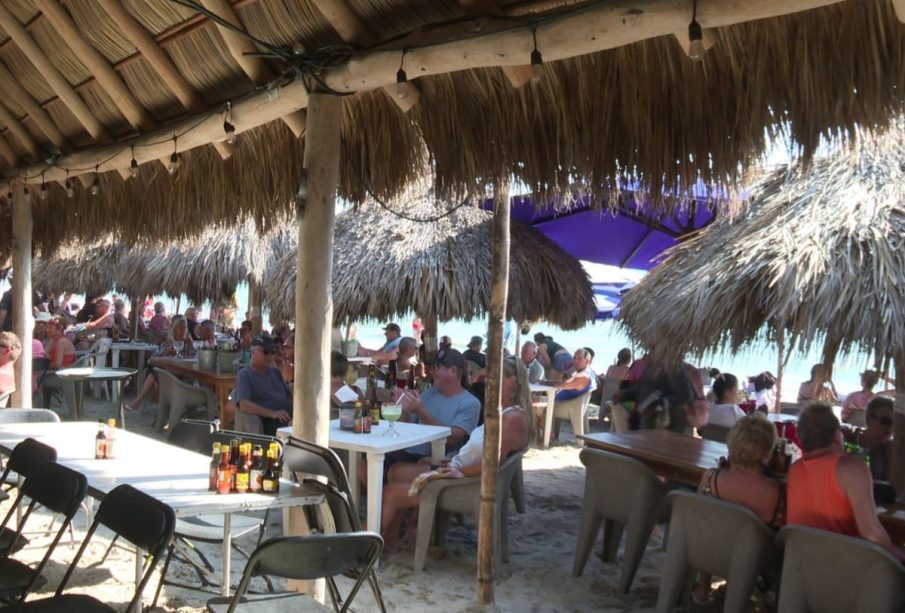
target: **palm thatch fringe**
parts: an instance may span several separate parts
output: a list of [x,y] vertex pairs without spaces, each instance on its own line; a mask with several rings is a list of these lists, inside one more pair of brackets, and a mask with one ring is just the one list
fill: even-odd
[[905,344],[905,122],[900,118],[890,130],[861,132],[856,150],[841,152],[815,162],[811,169],[795,165],[767,174],[753,189],[750,208],[735,218],[723,218],[674,249],[622,302],[621,323],[631,336],[662,359],[679,360],[688,352],[698,355],[726,344],[734,352],[778,326],[797,338],[797,348],[804,351],[821,339],[841,340],[843,352],[859,349],[883,354]]
[[[417,107],[404,115],[381,90],[344,99],[344,135],[347,153],[342,163],[340,195],[357,203],[366,200],[366,183],[381,197],[397,196],[429,159],[435,171],[434,189],[445,200],[462,193],[481,193],[487,185],[512,178],[533,190],[538,201],[570,196],[577,183],[600,198],[626,180],[640,179],[654,197],[689,188],[697,179],[716,186],[730,186],[766,151],[770,136],[786,130],[798,154],[811,155],[822,139],[847,139],[858,125],[883,126],[905,101],[905,33],[887,0],[865,0],[719,29],[717,42],[701,64],[690,62],[672,35],[543,66],[542,81],[514,90],[497,67],[416,79],[423,94]],[[43,251],[55,248],[68,238],[90,239],[109,231],[128,244],[183,237],[200,220],[231,223],[250,215],[264,232],[273,227],[273,218],[290,213],[301,166],[302,144],[279,122],[240,135],[237,153],[225,162],[209,147],[191,151],[174,177],[157,163],[143,165],[140,177],[124,182],[113,172],[100,177],[101,193],[94,197],[76,183],[76,198],[69,200],[61,186],[51,185],[47,202],[35,202],[35,245]],[[173,37],[165,48],[178,68],[206,100],[224,102],[248,92],[250,85],[210,23]],[[256,1],[239,9],[250,32],[271,42],[313,49],[342,41],[311,2]],[[438,0],[352,1],[380,42],[428,24],[465,18],[460,5]],[[123,61],[134,49],[107,14],[90,2],[71,2],[66,7],[87,38],[112,63]],[[130,89],[160,124],[184,112],[146,61],[129,61],[120,70]],[[23,23],[35,18],[31,31],[69,82],[85,81],[90,75],[27,0],[10,8]],[[130,2],[130,9],[152,33],[164,32],[192,17],[191,12],[166,0]],[[54,93],[15,44],[0,49],[0,59],[38,101],[49,100]],[[95,81],[80,89],[112,134],[124,138],[133,131]],[[66,106],[57,100],[48,103],[48,112],[70,144],[86,146],[87,134]],[[0,245],[7,246],[12,224],[0,222]],[[15,138],[0,135],[19,155],[28,157]],[[6,102],[17,117],[27,114],[10,96]],[[559,12],[577,4],[566,0],[549,10]],[[676,205],[665,200],[664,211]]]
[[[472,319],[486,313],[490,302],[491,214],[467,203],[439,219],[435,219],[456,205],[440,205],[426,181],[411,185],[406,195],[389,203],[389,207],[417,220],[433,219],[427,223],[400,218],[373,201],[337,217],[334,243],[333,278],[334,319],[339,323],[370,317],[385,320],[410,310],[423,315],[436,315],[441,321],[456,318]],[[525,224],[512,222],[508,317],[519,321],[544,319],[567,329],[579,328],[594,318],[595,310],[590,282],[580,263],[535,229]],[[265,276],[265,302],[275,317],[293,319],[296,279],[296,254],[294,250],[281,257]]]
[[116,287],[117,281],[117,265],[126,248],[121,245],[108,242],[98,242],[93,246],[70,244],[58,250],[53,258],[36,258],[33,263],[32,276],[32,285],[40,291],[83,293],[87,295],[101,295]]

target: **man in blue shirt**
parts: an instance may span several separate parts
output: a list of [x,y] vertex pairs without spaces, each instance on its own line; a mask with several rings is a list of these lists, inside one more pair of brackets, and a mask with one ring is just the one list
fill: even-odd
[[258,416],[261,420],[265,434],[275,435],[277,428],[290,422],[292,418],[292,394],[284,381],[280,369],[273,365],[273,357],[278,349],[270,336],[257,336],[252,340],[250,364],[238,372],[234,394],[240,412]]
[[399,344],[402,340],[401,333],[401,329],[397,323],[389,323],[384,329],[386,342],[379,350],[373,350],[362,347],[359,347],[358,356],[371,357],[374,362],[378,364],[385,364],[397,358]]

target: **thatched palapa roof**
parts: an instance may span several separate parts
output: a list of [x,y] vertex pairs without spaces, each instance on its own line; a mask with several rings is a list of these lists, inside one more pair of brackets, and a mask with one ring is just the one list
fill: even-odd
[[[386,206],[417,220],[435,220],[426,222],[403,219],[373,201],[354,211],[348,211],[337,217],[333,257],[333,286],[334,320],[340,322],[371,318],[386,320],[411,310],[423,316],[435,315],[442,321],[458,318],[471,319],[483,315],[489,308],[491,288],[491,238],[492,214],[469,203],[437,203],[422,183]],[[509,318],[521,321],[543,319],[567,329],[579,328],[595,318],[596,310],[589,278],[578,261],[528,224],[512,221],[508,313]],[[294,250],[281,257],[265,278],[265,301],[275,316],[293,320],[295,311],[296,255]]]
[[38,258],[33,261],[32,280],[33,287],[40,291],[83,293],[87,295],[102,295],[117,286],[117,266],[121,257],[126,250],[122,245],[104,241],[91,246],[70,243],[59,249],[52,258]]
[[[574,0],[492,0],[497,16],[468,11],[475,3],[438,0],[340,0],[345,10],[325,16],[314,0],[205,1],[259,42],[202,18],[188,0],[98,1],[12,0],[0,3],[0,84],[7,93],[0,107],[0,168],[11,181],[28,181],[35,196],[46,178],[49,199],[33,198],[36,248],[52,249],[68,237],[88,238],[110,230],[128,241],[180,237],[199,220],[233,221],[249,214],[267,231],[277,211],[290,213],[301,166],[303,117],[296,112],[259,127],[250,112],[227,113],[225,105],[264,95],[266,104],[303,108],[308,101],[297,75],[356,93],[344,99],[344,153],[339,192],[355,201],[365,200],[365,183],[384,198],[418,176],[426,158],[434,166],[438,194],[445,198],[480,192],[487,183],[514,178],[530,187],[542,201],[550,194],[568,194],[576,180],[593,192],[609,191],[619,179],[638,175],[654,194],[684,189],[698,179],[725,186],[766,149],[769,133],[786,128],[805,154],[814,151],[821,136],[845,135],[857,124],[883,124],[905,97],[905,33],[887,0],[826,4],[826,0],[796,0],[763,8],[757,3],[701,2],[700,21],[717,42],[700,64],[689,61],[671,32],[686,30],[692,4],[642,0],[632,7]],[[545,61],[540,81],[514,88],[513,63],[528,64],[534,32]],[[595,22],[607,36],[573,36],[566,50],[558,24]],[[220,131],[225,119],[241,134],[235,147],[194,137],[198,130]],[[483,37],[506,35],[506,53],[463,53],[456,46],[483,44]],[[401,63],[408,72],[407,100],[395,96],[395,74]],[[173,150],[182,153],[182,165],[172,177],[163,168]],[[140,165],[140,176],[124,180],[133,156]],[[0,244],[7,245],[11,224],[0,222]],[[68,199],[63,184],[70,173],[75,197]],[[88,192],[96,170],[100,190],[95,197]],[[356,67],[375,66],[357,82]],[[795,14],[760,19],[766,10]],[[452,59],[469,69],[441,67]]]
[[699,354],[726,344],[734,351],[771,328],[783,328],[797,337],[802,350],[821,338],[841,342],[844,351],[856,343],[865,351],[900,352],[905,345],[905,152],[905,123],[884,132],[861,134],[858,148],[816,161],[810,170],[797,165],[770,173],[753,188],[751,208],[734,219],[720,219],[698,235],[672,250],[667,259],[629,292],[622,303],[621,321],[633,337],[660,356],[678,359],[687,352]]

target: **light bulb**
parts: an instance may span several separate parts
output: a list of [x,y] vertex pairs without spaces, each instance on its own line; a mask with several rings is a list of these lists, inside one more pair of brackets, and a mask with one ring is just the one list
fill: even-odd
[[31,202],[31,195],[29,189],[26,187],[24,187],[24,200],[27,204]]
[[39,193],[39,197],[42,201],[46,201],[48,197],[49,193],[46,183],[42,183]]
[[99,193],[100,186],[99,185],[99,178],[96,176],[90,188],[90,192],[92,196],[97,196]]
[[397,71],[396,80],[396,96],[399,98],[406,98],[408,95],[407,76],[404,70],[401,68]]
[[703,42],[703,33],[700,24],[694,19],[689,25],[688,31],[689,39],[689,43],[688,56],[694,61],[701,61],[706,53],[706,48]]
[[66,179],[65,183],[65,187],[66,193],[68,198],[73,198],[75,194],[75,191],[72,182],[68,179]]
[[130,176],[133,177],[137,177],[139,173],[139,166],[135,158],[134,160],[134,157],[131,161],[130,166]]
[[224,131],[226,135],[225,142],[231,145],[236,142],[236,129],[234,125],[227,121],[225,121],[223,125]]
[[181,165],[181,158],[178,153],[174,152],[170,158],[170,162],[168,166],[168,172],[173,175]]
[[543,60],[541,52],[536,48],[531,52],[530,61],[532,69],[532,73],[531,82],[538,82],[541,78],[543,74]]

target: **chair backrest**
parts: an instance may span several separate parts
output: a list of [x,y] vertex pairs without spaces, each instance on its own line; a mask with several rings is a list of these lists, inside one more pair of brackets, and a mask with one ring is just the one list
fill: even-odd
[[[333,532],[355,532],[361,530],[360,520],[353,503],[347,474],[338,456],[330,449],[291,436],[284,445],[282,459],[284,467],[288,469],[294,480],[307,483],[320,489],[325,497],[325,501],[330,510],[333,521]],[[311,511],[308,519],[318,525],[319,519],[313,507],[306,507],[306,511]],[[324,478],[326,483],[317,479]],[[323,530],[325,526],[318,526]]]
[[671,505],[669,546],[683,546],[685,562],[691,567],[699,571],[727,578],[733,566],[733,556],[746,556],[759,571],[772,558],[775,548],[775,535],[756,514],[739,504],[696,493],[674,490],[668,494],[667,501]]
[[870,541],[802,526],[786,526],[778,533],[777,540],[785,548],[778,609],[782,611],[845,612],[849,611],[879,613],[905,610],[905,570],[892,555]]
[[476,373],[482,369],[475,361],[465,359],[465,368],[466,376],[469,382]]
[[0,411],[0,423],[59,423],[60,419],[57,413],[48,409],[37,408],[33,409],[13,408]]
[[10,397],[15,390],[15,388],[13,388],[0,393],[0,408],[6,408],[8,404]]
[[527,448],[513,452],[506,458],[501,463],[498,470],[499,478],[498,477],[497,496],[497,500],[507,499],[510,495],[511,483],[517,470],[521,464],[524,455],[527,451]]
[[104,498],[78,552],[67,570],[56,591],[57,597],[61,594],[89,543],[98,526],[103,525],[148,553],[152,559],[146,569],[126,610],[130,611],[134,609],[161,556],[165,552],[173,537],[176,521],[174,511],[167,505],[129,485],[120,485],[109,492]]
[[623,379],[609,378],[604,377],[601,391],[601,399],[600,401],[601,405],[608,401],[612,400],[613,396],[619,388]]
[[585,448],[580,453],[580,460],[586,466],[585,503],[593,502],[603,513],[607,517],[621,521],[627,521],[631,515],[635,513],[639,504],[646,505],[652,495],[661,504],[665,499],[666,489],[664,485],[652,470],[639,461],[632,458],[596,449]]
[[212,443],[211,438],[211,434],[217,430],[217,423],[201,420],[184,419],[171,428],[167,440],[168,443],[185,449],[205,454],[210,452]]
[[50,368],[51,361],[48,357],[44,356],[40,357],[32,357],[32,368],[33,376],[36,377],[39,386],[45,374]]
[[795,415],[799,415],[804,405],[804,403],[781,402],[780,404],[781,414]]
[[[4,481],[12,470],[27,479],[46,464],[50,462],[55,462],[57,458],[57,453],[55,449],[32,438],[26,438],[15,446],[10,455],[0,481]],[[14,410],[8,409],[0,414]]]
[[334,601],[334,607],[341,612],[347,611],[363,583],[368,577],[383,548],[383,540],[378,534],[369,532],[355,532],[340,534],[321,534],[317,535],[273,538],[260,545],[250,558],[227,613],[232,613],[246,590],[251,577],[258,575],[269,575],[298,580],[311,580],[325,578],[331,585],[331,598],[336,592],[332,577],[355,570],[358,578],[343,604]]
[[702,438],[713,441],[725,443],[727,439],[728,433],[731,428],[712,424],[708,424],[698,429],[698,433]]
[[211,433],[208,439],[207,446],[209,450],[213,442],[217,442],[229,444],[232,439],[239,439],[245,442],[250,442],[254,444],[260,445],[266,449],[271,443],[275,443],[279,444],[282,454],[283,441],[277,437],[260,434],[252,434],[244,432],[229,430],[218,430]]
[[5,518],[2,525],[4,529],[26,496],[31,499],[18,525],[8,550],[13,550],[20,539],[28,519],[35,507],[39,504],[56,513],[62,514],[64,519],[41,560],[35,568],[27,583],[18,595],[21,602],[26,597],[43,570],[78,509],[87,492],[87,478],[78,472],[53,462],[47,462],[36,470],[27,478],[16,499]]

